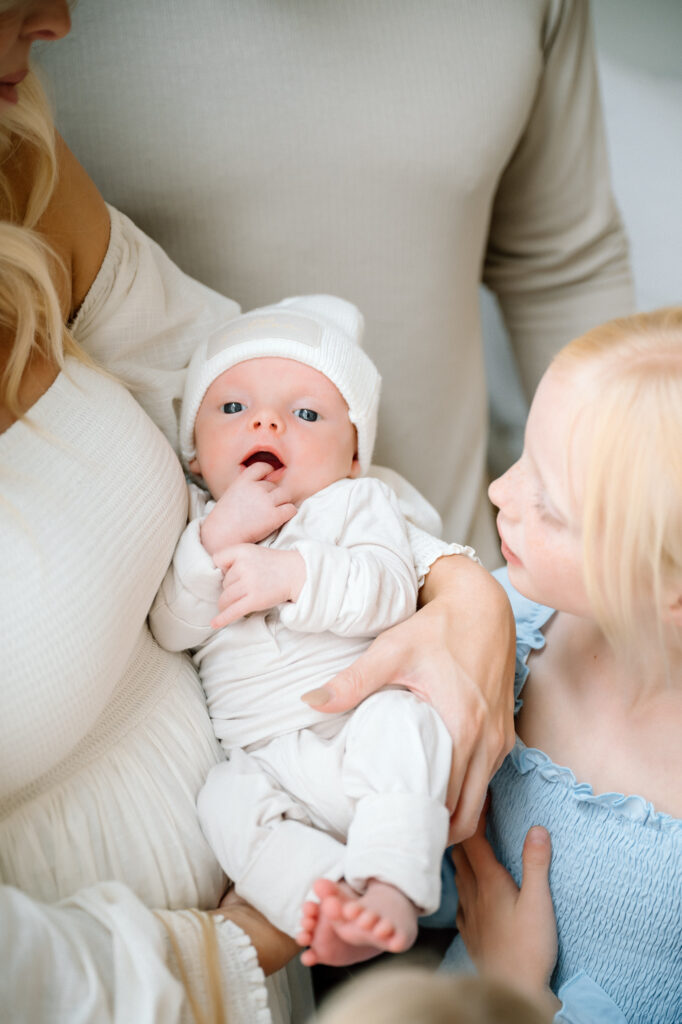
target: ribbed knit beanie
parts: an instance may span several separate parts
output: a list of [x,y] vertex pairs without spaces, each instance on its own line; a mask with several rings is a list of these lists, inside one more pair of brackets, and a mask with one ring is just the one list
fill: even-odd
[[195,456],[194,425],[202,400],[214,380],[227,369],[241,362],[260,357],[288,358],[309,365],[323,374],[336,386],[348,405],[350,420],[357,430],[359,470],[364,474],[370,466],[375,439],[381,378],[375,366],[360,346],[365,322],[358,309],[348,301],[330,295],[312,295],[288,298],[276,304],[257,309],[233,319],[200,343],[191,360],[186,380],[180,425],[180,442],[182,459],[188,464]]

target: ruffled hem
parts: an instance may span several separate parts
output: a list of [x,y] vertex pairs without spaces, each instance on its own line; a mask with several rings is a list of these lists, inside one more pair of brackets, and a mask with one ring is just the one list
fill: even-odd
[[258,1024],[271,1024],[272,1019],[269,1006],[264,974],[258,960],[256,951],[249,937],[233,922],[227,920],[217,925],[218,942],[223,953],[222,962],[230,984],[229,1001],[237,1006],[242,1011],[243,1019]]
[[600,806],[623,818],[658,831],[682,832],[682,821],[664,812],[658,812],[650,802],[638,795],[626,795],[614,792],[599,794],[595,794],[590,783],[578,783],[572,770],[555,764],[547,754],[537,748],[526,747],[518,737],[515,745],[509,756],[519,773],[526,774],[536,770],[546,782],[563,786],[572,792],[576,801]]

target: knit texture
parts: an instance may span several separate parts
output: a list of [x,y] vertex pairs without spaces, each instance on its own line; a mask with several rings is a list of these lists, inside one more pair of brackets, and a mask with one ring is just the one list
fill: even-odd
[[350,420],[356,427],[358,442],[358,456],[361,472],[366,473],[371,462],[376,433],[380,385],[381,379],[373,363],[360,347],[364,326],[362,315],[352,304],[334,296],[314,295],[290,298],[274,305],[254,310],[229,322],[199,345],[191,360],[186,382],[180,426],[180,443],[183,458],[187,464],[195,457],[194,424],[204,396],[214,380],[231,367],[248,360],[267,357],[287,358],[307,365],[322,373],[335,384],[348,406]]

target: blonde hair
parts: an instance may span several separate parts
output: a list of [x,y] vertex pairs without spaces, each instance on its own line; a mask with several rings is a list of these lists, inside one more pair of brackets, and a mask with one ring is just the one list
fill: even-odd
[[[590,450],[586,470],[582,519],[584,581],[596,619],[614,646],[629,653],[637,650],[655,622],[659,643],[663,640],[662,614],[668,588],[676,586],[682,591],[682,307],[673,307],[611,321],[588,332],[563,348],[553,363],[558,369],[589,370],[589,376],[580,378],[579,386],[586,386],[586,402],[583,413],[589,426]],[[642,592],[651,596],[655,613],[643,618]]]
[[[0,402],[17,418],[21,417],[19,389],[32,357],[37,353],[62,370],[66,355],[72,355],[84,362],[90,362],[72,337],[64,324],[54,274],[66,273],[59,259],[35,228],[47,207],[57,179],[54,123],[44,91],[35,73],[31,71],[19,88],[19,103],[3,115],[0,125],[0,198],[10,218],[0,222],[0,332],[11,339],[10,356],[0,381]],[[24,147],[29,147],[32,152],[32,178],[24,211],[19,211],[6,168],[7,160]]]
[[315,1024],[450,1024],[548,1024],[552,1018],[527,998],[505,984],[483,976],[437,973],[424,967],[407,967],[393,966],[387,969],[377,968],[371,969],[338,990],[323,1004],[321,1012],[315,1019]]

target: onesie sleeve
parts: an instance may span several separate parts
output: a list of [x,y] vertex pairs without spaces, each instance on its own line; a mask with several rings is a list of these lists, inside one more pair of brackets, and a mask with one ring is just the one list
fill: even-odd
[[[192,996],[202,1008],[207,1002],[206,942],[199,921],[206,916],[192,911],[149,911],[128,888],[116,882],[103,882],[55,904],[39,903],[13,887],[0,886],[0,958],[3,964],[1,991],[3,1008],[11,1008],[11,1018],[35,1023],[73,1020],[75,1006],[82,1024],[104,1024],[134,1020],[140,1024],[188,1024],[192,1019],[184,985],[185,978]],[[231,921],[215,921],[223,1001],[230,1021],[240,1024],[269,1024],[270,1018],[263,975],[250,939]]]
[[338,635],[371,637],[408,617],[416,610],[417,582],[405,524],[395,494],[379,480],[364,479],[341,482],[341,487],[329,488],[330,512],[344,500],[344,511],[340,524],[331,540],[305,539],[296,541],[291,547],[302,555],[306,566],[306,580],[297,601],[283,605],[280,611],[281,622],[289,628],[307,633],[330,631]]
[[440,539],[442,531],[442,521],[436,510],[423,496],[419,491],[397,472],[386,467],[372,465],[369,472],[372,478],[380,480],[393,490],[396,494],[401,512],[405,519],[407,527],[407,533],[419,587],[423,584],[425,578],[434,562],[441,557],[456,554],[462,554],[479,563],[473,547],[456,543],[448,543]]
[[543,64],[530,117],[500,181],[493,208],[483,279],[497,296],[516,356],[526,393],[530,398],[553,354],[570,339],[608,318],[630,314],[634,306],[627,242],[611,188],[588,3],[583,0],[549,0],[543,40]]
[[562,1002],[562,1008],[554,1017],[555,1024],[629,1024],[621,1011],[603,989],[582,970],[562,985],[556,997]]
[[156,244],[119,211],[109,206],[111,228],[109,245],[101,267],[85,299],[70,325],[74,338],[98,364],[118,377],[130,391],[178,452],[178,423],[187,365],[198,342],[241,311],[237,304],[184,274]]
[[198,496],[201,492],[194,485],[190,485],[190,509],[196,513],[183,532],[177,545],[172,560],[150,611],[149,622],[152,633],[159,644],[168,651],[182,651],[197,647],[214,632],[211,621],[218,612],[218,602],[222,589],[223,574],[201,543],[200,529],[210,504]]

